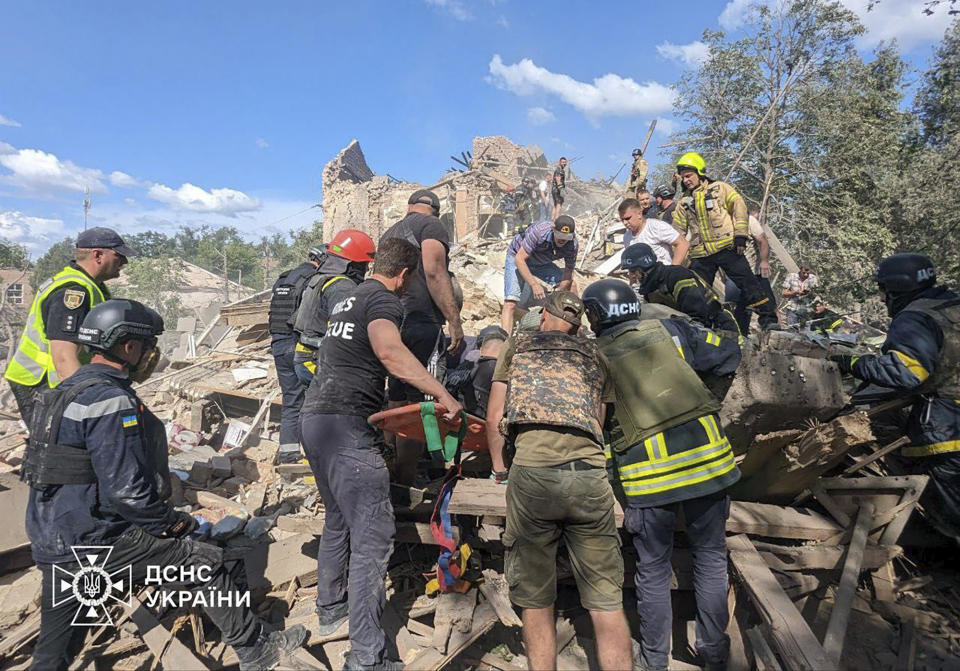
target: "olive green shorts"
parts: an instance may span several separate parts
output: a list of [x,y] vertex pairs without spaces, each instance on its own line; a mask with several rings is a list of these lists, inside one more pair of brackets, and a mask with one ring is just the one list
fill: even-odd
[[556,601],[557,551],[560,539],[565,543],[583,607],[591,610],[612,611],[622,609],[623,564],[614,514],[614,496],[604,468],[576,471],[519,466],[515,464],[510,470],[507,492],[507,519],[503,542],[506,548],[505,571],[512,603],[521,608],[547,608]]

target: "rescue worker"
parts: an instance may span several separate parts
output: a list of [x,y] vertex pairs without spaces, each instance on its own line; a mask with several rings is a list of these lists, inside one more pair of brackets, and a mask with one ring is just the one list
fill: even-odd
[[89,361],[89,356],[82,350],[77,338],[80,325],[91,308],[111,297],[104,281],[117,278],[129,258],[138,256],[138,252],[125,244],[119,234],[108,228],[96,227],[81,232],[77,238],[74,260],[39,287],[26,319],[26,325],[16,349],[10,358],[4,376],[10,385],[22,419],[26,424],[30,423],[35,396],[45,388],[53,387],[77,371],[81,365]]
[[533,179],[525,177],[521,180],[521,184],[516,187],[513,192],[513,196],[515,207],[515,220],[514,235],[522,234],[530,224],[534,222],[534,211],[538,209],[534,200],[535,194],[535,184]]
[[[560,290],[571,290],[573,286],[573,275],[579,247],[575,235],[575,220],[567,215],[562,215],[553,222],[543,221],[529,227],[523,234],[515,236],[506,252],[504,279],[504,303],[501,314],[501,327],[509,333],[513,330],[514,315],[518,302],[527,299],[542,300],[546,293],[545,284]],[[552,262],[561,257],[564,261],[564,269],[560,268]]]
[[623,566],[614,514],[614,495],[604,471],[603,434],[605,403],[614,401],[607,367],[594,342],[578,335],[584,305],[574,293],[556,290],[545,300],[539,331],[520,331],[509,339],[497,360],[487,413],[487,436],[495,477],[501,481],[508,479],[503,458],[504,432],[510,436],[516,449],[506,490],[507,516],[503,542],[506,551],[505,570],[511,601],[522,610],[523,636],[529,669],[556,669],[555,608],[557,575],[556,554],[561,537],[566,545],[583,606],[589,610],[594,627],[600,669],[632,669],[632,653],[629,631],[622,605]]
[[621,257],[621,267],[628,271],[628,280],[647,301],[662,304],[684,313],[707,328],[739,337],[740,332],[733,316],[722,304],[714,291],[692,270],[680,265],[665,265],[657,258],[652,248],[643,242],[626,247]]
[[294,359],[297,337],[293,323],[304,289],[311,277],[315,274],[324,254],[320,248],[311,248],[308,253],[308,260],[280,274],[273,286],[269,308],[269,332],[271,336],[271,350],[282,395],[282,402],[279,440],[280,444],[276,459],[278,463],[294,463],[302,458],[298,432],[299,414],[303,401],[305,390],[295,371]]
[[696,649],[709,669],[725,669],[729,653],[726,525],[730,501],[726,491],[741,476],[718,415],[720,404],[697,374],[724,376],[734,373],[740,361],[740,349],[731,341],[713,342],[712,335],[688,321],[675,319],[641,320],[640,305],[630,287],[621,280],[604,279],[587,286],[582,297],[600,352],[607,357],[616,395],[615,409],[609,424],[608,470],[624,506],[626,530],[632,535],[637,557],[635,580],[640,627],[641,668],[658,671],[668,669],[673,619],[671,609],[671,556],[678,513],[682,512],[693,557],[697,616]]
[[304,390],[309,386],[317,368],[317,351],[327,327],[331,307],[347,297],[364,278],[375,253],[375,244],[367,234],[355,229],[346,229],[336,234],[326,248],[326,252],[315,274],[311,276],[303,290],[301,301],[294,320],[294,329],[299,336],[294,355],[295,372]]
[[[403,295],[404,316],[401,329],[404,344],[416,357],[423,366],[433,368],[437,378],[442,379],[443,350],[454,354],[463,347],[464,334],[460,313],[462,305],[457,298],[458,286],[449,270],[450,235],[440,219],[440,200],[432,191],[420,189],[409,196],[406,216],[391,227],[381,236],[380,243],[393,238],[405,239],[420,250],[420,263],[412,272],[409,286]],[[419,441],[396,437],[396,476],[399,483],[410,486],[415,483],[417,462],[426,446]],[[424,401],[424,397],[419,389],[391,376],[388,391],[390,407],[398,407]],[[449,331],[449,344],[445,347],[444,323]]]
[[834,332],[843,325],[844,321],[843,317],[838,313],[830,309],[822,298],[818,296],[813,299],[814,311],[813,320],[809,323],[809,328],[814,331],[818,331],[827,334]]
[[[92,618],[71,591],[62,587],[65,576],[82,572],[79,560],[97,548],[108,547],[109,553],[93,562],[110,576],[129,566],[133,585],[143,585],[153,569],[164,567],[189,568],[193,577],[162,588],[207,593],[211,598],[200,601],[209,617],[222,632],[224,641],[235,649],[242,669],[275,668],[282,654],[291,652],[304,642],[307,632],[300,624],[282,632],[268,633],[250,609],[235,602],[241,596],[224,566],[222,548],[187,538],[198,524],[192,516],[171,507],[167,444],[163,422],[145,407],[131,385],[148,379],[160,357],[156,339],[163,331],[163,321],[156,312],[135,301],[110,299],[95,306],[86,316],[77,335],[93,358],[57,387],[39,394],[21,476],[30,485],[26,522],[33,558],[42,574],[41,623],[31,668],[40,670],[67,669],[80,650],[88,629],[101,615]],[[201,567],[209,571],[209,580],[203,581]]]
[[[748,211],[748,223],[750,240],[744,255],[763,292],[775,307],[776,301],[769,279],[771,272],[769,260],[770,249],[769,240],[759,218],[760,212],[758,207],[751,206]],[[743,335],[749,334],[752,316],[747,307],[748,302],[743,292],[728,278],[725,283],[725,302],[734,305],[733,314]]]
[[683,188],[683,194],[673,216],[673,225],[682,234],[690,234],[690,269],[697,273],[708,285],[712,285],[718,269],[723,269],[726,274],[746,296],[748,308],[757,311],[761,329],[772,329],[778,326],[774,303],[765,295],[744,256],[749,240],[749,233],[746,204],[738,192],[728,184],[707,178],[705,160],[698,153],[690,152],[681,157],[677,164],[677,169]]
[[481,418],[485,418],[493,374],[497,359],[508,336],[507,332],[499,326],[491,325],[481,330],[476,337],[475,350],[467,354],[461,364],[455,368],[448,370],[445,384],[449,392],[460,401],[467,412]]
[[925,493],[933,498],[926,510],[949,521],[954,528],[950,535],[958,537],[956,529],[960,524],[960,295],[936,283],[936,269],[928,256],[912,253],[899,253],[883,259],[878,266],[876,277],[891,323],[880,355],[832,355],[842,371],[864,381],[912,396],[914,400],[905,425],[910,444],[902,449],[902,455],[910,459],[918,471],[929,475],[931,479]]
[[558,162],[558,166],[553,173],[551,194],[553,201],[553,206],[551,218],[555,220],[560,215],[564,199],[567,161],[566,157],[561,157]]
[[633,161],[630,173],[624,195],[625,198],[638,198],[639,192],[646,188],[646,180],[648,172],[648,163],[643,159],[641,149],[635,148],[632,153]]
[[676,207],[675,195],[675,191],[673,187],[668,185],[660,185],[654,190],[653,194],[657,207],[657,218],[667,223],[672,225],[673,219],[673,213]]
[[458,416],[461,407],[403,343],[400,329],[404,311],[400,297],[412,282],[422,254],[415,245],[402,238],[387,238],[380,241],[371,277],[360,284],[349,297],[333,306],[326,336],[322,339],[319,369],[306,395],[301,422],[305,450],[325,507],[324,527],[318,551],[317,611],[320,635],[332,635],[349,619],[350,648],[344,669],[402,669],[402,663],[387,658],[386,637],[381,621],[386,595],[385,579],[395,533],[395,522],[389,494],[390,478],[382,455],[383,435],[366,421],[369,416],[383,409],[387,373],[438,400],[447,409],[446,420]]

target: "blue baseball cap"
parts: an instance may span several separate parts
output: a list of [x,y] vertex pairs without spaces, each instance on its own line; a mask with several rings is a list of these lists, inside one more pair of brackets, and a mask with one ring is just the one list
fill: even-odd
[[83,231],[78,234],[76,245],[77,249],[113,249],[116,253],[128,258],[139,256],[139,252],[135,249],[126,245],[120,235],[114,230],[104,227],[95,227]]

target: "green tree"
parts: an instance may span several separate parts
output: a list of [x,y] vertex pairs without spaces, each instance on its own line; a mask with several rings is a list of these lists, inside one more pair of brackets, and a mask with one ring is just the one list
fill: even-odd
[[23,269],[27,267],[29,263],[26,250],[23,246],[0,237],[0,267],[9,268]]
[[177,253],[177,241],[175,237],[169,236],[159,232],[151,231],[129,235],[124,238],[127,244],[140,252],[143,257],[154,258],[173,255]]
[[75,245],[75,238],[67,237],[49,248],[34,264],[34,271],[31,281],[31,286],[35,289],[43,282],[52,277],[74,259]]
[[184,271],[183,262],[178,258],[160,256],[155,258],[145,257],[132,259],[123,271],[124,288],[116,291],[117,296],[137,300],[158,311],[163,318],[167,329],[172,329],[176,324],[176,320],[184,314],[181,297],[184,281]]

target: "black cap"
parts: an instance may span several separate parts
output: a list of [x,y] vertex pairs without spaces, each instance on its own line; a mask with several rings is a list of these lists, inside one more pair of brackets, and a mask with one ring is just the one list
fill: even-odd
[[573,218],[567,215],[559,215],[554,223],[554,230],[566,234],[573,234],[575,230],[575,222]]
[[476,337],[477,346],[481,346],[486,342],[490,340],[497,340],[506,341],[508,337],[508,333],[501,327],[496,325],[491,325],[480,330]]
[[414,192],[408,200],[408,204],[422,204],[431,206],[435,211],[439,212],[440,208],[440,202],[438,196],[432,191],[426,189],[422,189]]
[[139,256],[139,252],[135,249],[126,245],[120,235],[115,231],[111,229],[103,227],[95,227],[83,231],[77,236],[76,248],[81,249],[112,249],[122,256],[130,258]]

